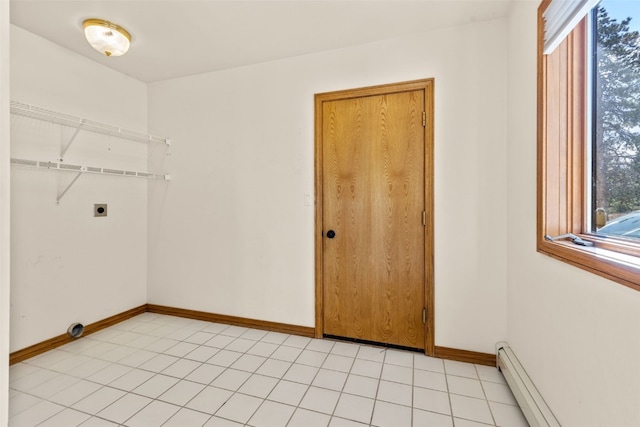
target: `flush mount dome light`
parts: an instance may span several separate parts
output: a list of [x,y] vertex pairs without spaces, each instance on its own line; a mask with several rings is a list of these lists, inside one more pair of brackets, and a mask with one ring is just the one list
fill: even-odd
[[121,27],[115,24],[105,20],[92,18],[84,21],[83,25],[86,38],[93,48],[107,56],[120,56],[124,54],[128,51],[131,41],[131,37],[128,31]]

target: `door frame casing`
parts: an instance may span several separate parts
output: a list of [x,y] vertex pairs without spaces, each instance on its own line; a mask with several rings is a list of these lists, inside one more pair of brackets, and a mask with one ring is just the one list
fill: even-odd
[[425,95],[426,126],[424,126],[424,195],[426,218],[424,242],[425,242],[424,258],[425,284],[424,306],[426,310],[425,339],[425,354],[429,356],[435,356],[434,269],[434,151],[434,112],[433,104],[434,78],[426,79],[315,94],[315,111],[314,115],[315,137],[314,157],[315,225],[315,338],[322,338],[324,333],[324,312],[323,225],[323,103],[333,101],[419,90],[423,90]]

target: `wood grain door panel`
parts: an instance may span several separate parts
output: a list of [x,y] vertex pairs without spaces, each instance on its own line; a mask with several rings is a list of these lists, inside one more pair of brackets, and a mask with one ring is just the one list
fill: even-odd
[[[323,241],[323,266],[324,334],[333,335],[416,348],[425,348],[425,328],[421,320],[425,297],[425,234],[422,215],[425,208],[425,147],[423,121],[425,106],[424,89],[322,102],[322,194],[323,206],[322,218],[325,235]],[[336,231],[332,240],[325,236],[329,229]]]

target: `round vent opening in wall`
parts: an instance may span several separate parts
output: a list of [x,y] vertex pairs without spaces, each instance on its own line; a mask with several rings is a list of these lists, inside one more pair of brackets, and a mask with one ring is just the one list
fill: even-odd
[[80,323],[73,323],[68,329],[68,335],[73,338],[78,338],[83,334],[84,330],[84,326]]

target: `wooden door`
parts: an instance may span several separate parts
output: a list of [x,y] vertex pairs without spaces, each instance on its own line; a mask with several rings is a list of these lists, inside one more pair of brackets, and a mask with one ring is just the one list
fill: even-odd
[[321,269],[323,310],[322,317],[323,334],[421,349],[425,349],[425,320],[423,311],[426,307],[427,274],[425,250],[428,237],[426,230],[427,192],[425,187],[426,167],[426,136],[427,94],[424,87],[396,88],[383,86],[378,94],[374,89],[361,94],[344,93],[345,97],[323,100],[321,106],[321,145],[321,208],[322,228],[321,235],[322,265],[316,268]]

